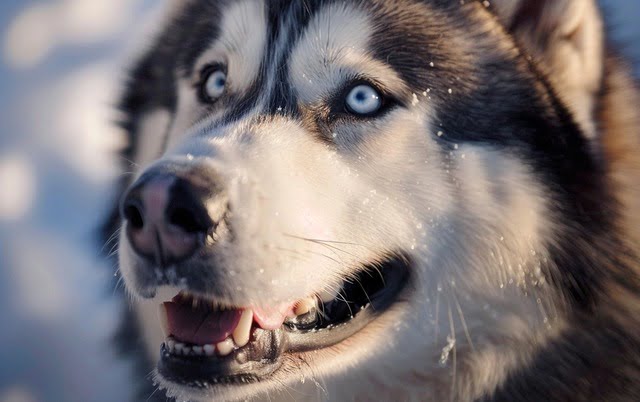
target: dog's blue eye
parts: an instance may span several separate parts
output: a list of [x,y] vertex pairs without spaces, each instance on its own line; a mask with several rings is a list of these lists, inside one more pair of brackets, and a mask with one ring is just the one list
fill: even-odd
[[347,95],[346,102],[347,109],[352,113],[358,115],[370,115],[379,111],[382,105],[381,96],[377,90],[371,86],[366,84],[361,84],[352,88]]
[[219,69],[212,69],[205,77],[203,81],[203,87],[200,89],[204,99],[209,102],[213,102],[223,95],[225,91],[227,78],[226,74],[223,70]]

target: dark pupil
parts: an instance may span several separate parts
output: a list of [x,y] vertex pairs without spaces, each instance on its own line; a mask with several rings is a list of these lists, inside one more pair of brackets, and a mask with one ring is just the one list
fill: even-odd
[[366,99],[366,95],[364,91],[358,91],[356,95],[356,100],[359,102],[365,101]]
[[216,84],[219,86],[224,86],[226,82],[225,78],[220,77],[220,78],[217,79]]

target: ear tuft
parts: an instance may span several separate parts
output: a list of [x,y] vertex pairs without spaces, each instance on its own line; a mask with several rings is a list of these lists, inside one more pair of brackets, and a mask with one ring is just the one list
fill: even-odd
[[540,67],[549,77],[558,94],[573,113],[574,117],[589,138],[594,138],[597,133],[593,118],[595,104],[602,80],[604,62],[603,45],[603,25],[600,13],[595,0],[492,0],[491,5],[499,19],[526,49]]

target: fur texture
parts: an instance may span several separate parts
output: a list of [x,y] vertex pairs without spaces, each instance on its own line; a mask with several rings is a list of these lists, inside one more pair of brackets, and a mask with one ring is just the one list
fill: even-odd
[[[281,369],[258,383],[196,390],[156,375],[157,384],[171,396],[194,401],[250,399],[291,400],[536,400],[557,401],[580,400],[632,401],[640,399],[640,181],[639,91],[625,64],[609,47],[598,8],[593,0],[515,1],[476,1],[404,0],[380,1],[192,0],[175,9],[164,30],[133,69],[121,104],[132,146],[127,156],[136,160],[136,180],[147,170],[170,164],[214,172],[224,185],[233,214],[227,223],[232,234],[202,256],[172,267],[151,266],[136,255],[124,233],[119,240],[120,269],[133,302],[137,329],[122,339],[145,341],[126,351],[154,363],[164,337],[154,312],[157,304],[184,288],[230,306],[267,305],[332,290],[357,273],[362,264],[382,262],[389,253],[402,252],[412,260],[409,285],[391,307],[363,329],[339,344],[311,352],[285,354]],[[344,108],[345,91],[362,82],[375,86],[386,101],[376,116],[355,116]],[[205,65],[225,65],[227,81],[224,95],[212,104],[204,104],[197,89]],[[114,213],[109,230],[120,224]]]

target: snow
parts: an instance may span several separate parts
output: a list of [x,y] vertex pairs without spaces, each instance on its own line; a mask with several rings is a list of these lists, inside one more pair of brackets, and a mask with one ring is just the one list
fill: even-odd
[[0,194],[0,302],[3,306],[0,336],[0,402],[121,401],[131,400],[133,372],[129,362],[116,356],[111,341],[119,321],[122,301],[114,295],[114,268],[101,257],[96,231],[112,199],[111,187],[119,172],[117,151],[126,145],[124,135],[112,123],[118,117],[113,108],[129,45],[127,39],[137,27],[132,24],[135,14],[151,7],[143,0],[61,0],[48,2],[8,1],[0,4],[0,88]]

